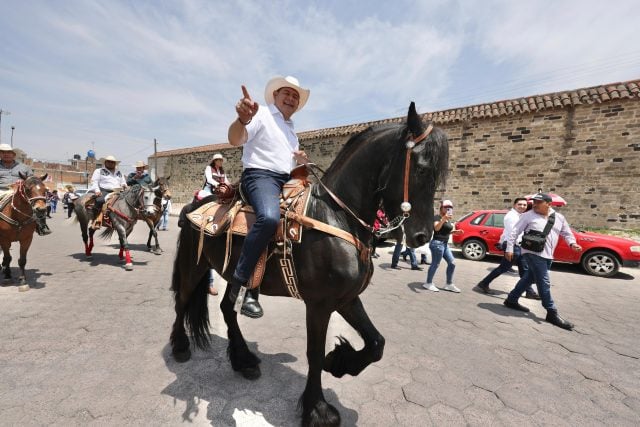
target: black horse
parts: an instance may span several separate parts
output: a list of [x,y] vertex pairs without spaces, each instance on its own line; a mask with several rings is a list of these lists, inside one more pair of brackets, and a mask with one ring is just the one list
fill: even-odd
[[[370,320],[359,297],[369,282],[374,269],[369,254],[372,235],[367,224],[371,224],[381,203],[395,224],[402,219],[408,247],[418,247],[429,241],[433,230],[433,200],[436,189],[445,182],[448,166],[448,140],[441,130],[422,123],[412,102],[406,123],[382,125],[370,128],[354,136],[347,142],[321,180],[352,212],[342,209],[321,185],[313,187],[307,215],[350,233],[366,245],[362,250],[340,238],[312,229],[305,229],[302,243],[293,246],[292,253],[298,280],[298,291],[306,306],[308,378],[301,400],[303,425],[340,425],[340,416],[336,409],[324,400],[320,374],[323,369],[337,377],[347,374],[355,376],[371,363],[381,359],[385,341]],[[234,237],[230,265],[222,272],[226,238],[205,237],[201,262],[197,264],[198,231],[185,225],[181,232],[172,279],[176,316],[171,335],[172,354],[179,363],[190,358],[190,344],[185,329],[185,319],[197,347],[206,348],[209,338],[206,276],[210,267],[216,268],[229,282],[240,252],[242,239]],[[228,330],[228,353],[232,367],[248,379],[260,377],[259,359],[249,350],[238,326],[237,315],[228,297],[229,286],[220,305]],[[330,317],[335,310],[363,337],[364,347],[357,351],[341,336],[335,349],[325,356],[326,333]],[[282,279],[278,263],[279,255],[269,258],[261,288],[263,294],[275,296],[291,296]]]
[[[120,245],[119,256],[120,260],[125,260],[125,269],[129,271],[133,269],[127,238],[131,232],[139,216],[140,210],[144,208],[144,198],[145,188],[138,184],[129,187],[124,191],[116,195],[112,195],[117,198],[113,203],[109,200],[109,208],[106,214],[108,217],[111,225],[107,227],[101,232],[100,237],[106,239],[110,238],[115,230],[118,234]],[[88,227],[90,219],[95,218],[95,211],[88,212],[85,206],[85,202],[95,195],[90,192],[75,201],[74,206],[74,210],[76,214],[76,219],[80,224],[82,236],[85,247],[85,254],[88,258],[92,257],[92,250],[94,245],[93,236],[96,230]],[[148,188],[147,192],[151,193],[153,191]]]

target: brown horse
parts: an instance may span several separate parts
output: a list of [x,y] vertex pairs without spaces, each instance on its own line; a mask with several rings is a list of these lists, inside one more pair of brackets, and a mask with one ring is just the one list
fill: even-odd
[[12,259],[10,252],[11,243],[18,241],[20,245],[20,255],[18,263],[20,269],[19,286],[19,291],[25,291],[30,288],[26,281],[25,268],[27,260],[26,255],[32,242],[33,234],[36,229],[36,221],[46,216],[46,193],[47,189],[43,182],[47,177],[47,173],[39,178],[34,176],[28,177],[20,171],[20,180],[13,184],[13,189],[0,197],[0,245],[3,251],[3,259],[2,264],[5,284],[11,280],[10,263]]
[[[147,247],[150,252],[159,255],[163,252],[159,244],[156,228],[158,223],[164,212],[162,205],[162,199],[171,200],[171,195],[169,188],[169,177],[158,177],[151,187],[152,193],[145,192],[144,210],[141,210],[138,219],[145,222],[149,228],[149,234],[147,243]],[[153,237],[155,240],[155,246],[151,247],[151,241]]]

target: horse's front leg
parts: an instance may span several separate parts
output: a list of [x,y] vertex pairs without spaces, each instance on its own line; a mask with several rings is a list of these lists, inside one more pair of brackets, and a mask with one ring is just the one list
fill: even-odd
[[250,351],[242,334],[237,321],[237,313],[233,309],[233,302],[231,302],[229,296],[230,286],[227,286],[225,293],[219,305],[228,328],[228,356],[234,371],[238,371],[246,378],[252,380],[259,378],[261,374],[259,365],[261,361],[255,354]]
[[322,390],[321,377],[325,356],[325,346],[326,336],[331,310],[319,304],[307,303],[306,308],[307,343],[308,375],[305,389],[301,397],[302,409],[302,426],[339,426],[341,421],[339,412],[325,400]]
[[24,238],[25,239],[20,240],[20,255],[18,263],[20,269],[19,286],[18,290],[22,292],[31,289],[27,283],[26,278],[26,274],[25,269],[27,261],[27,253],[29,249],[32,242],[33,236],[33,231]]
[[[159,255],[163,252],[159,245],[157,233],[154,222],[150,217],[145,220],[149,228],[149,235],[147,245],[148,250],[157,255]],[[151,245],[151,241],[152,237],[155,241],[155,245],[152,249]]]
[[326,356],[324,369],[328,372],[337,377],[341,377],[346,374],[356,376],[370,364],[380,360],[382,358],[385,341],[383,336],[379,333],[370,320],[365,310],[359,297],[356,298],[338,310],[342,316],[360,335],[364,341],[364,346],[362,350],[356,351],[347,340],[341,337],[339,339],[339,344]]
[[12,245],[8,242],[1,245],[3,253],[2,269],[4,276],[4,283],[9,283],[12,277],[11,274],[10,265],[12,258],[10,254],[10,246]]

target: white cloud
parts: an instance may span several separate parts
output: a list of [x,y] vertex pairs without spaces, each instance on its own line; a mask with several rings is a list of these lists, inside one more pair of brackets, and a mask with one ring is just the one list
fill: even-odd
[[[233,105],[240,95],[240,84],[246,84],[255,99],[262,101],[265,81],[275,74],[294,74],[313,93],[305,110],[295,117],[299,131],[403,115],[411,99],[416,101],[421,111],[594,84],[632,77],[640,67],[640,54],[631,41],[638,39],[631,1],[619,1],[613,6],[596,2],[560,1],[509,2],[497,0],[456,2],[430,1],[369,2],[365,8],[357,1],[303,3],[284,0],[267,3],[255,1],[229,2],[186,0],[181,2],[113,1],[16,2],[0,16],[3,61],[0,65],[0,107],[15,113],[3,119],[3,139],[12,123],[17,127],[18,144],[36,158],[52,154],[46,142],[55,142],[71,152],[85,152],[89,141],[96,141],[96,149],[107,143],[113,154],[134,152],[156,136],[164,149],[224,142],[228,124],[234,117]],[[636,55],[622,56],[626,48]]]

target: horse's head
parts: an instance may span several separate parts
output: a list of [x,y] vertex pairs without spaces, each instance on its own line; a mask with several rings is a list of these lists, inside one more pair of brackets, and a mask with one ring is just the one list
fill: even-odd
[[169,200],[171,199],[171,193],[169,187],[169,182],[170,176],[168,177],[161,177],[157,178],[153,185],[155,189],[156,186],[159,193],[158,197],[163,198]]
[[403,144],[399,149],[402,153],[389,167],[394,169],[391,173],[392,178],[382,190],[382,200],[388,218],[392,219],[408,214],[404,227],[407,245],[411,247],[420,247],[429,241],[433,232],[434,196],[436,191],[445,181],[448,169],[448,143],[447,138],[443,131],[428,124],[423,123],[416,111],[413,101],[409,108],[406,129],[402,132],[399,144]]
[[43,184],[49,174],[45,174],[40,177],[32,176],[28,177],[21,172],[18,174],[22,180],[21,184],[18,185],[17,192],[21,194],[30,205],[38,217],[46,216],[46,199],[47,187]]

